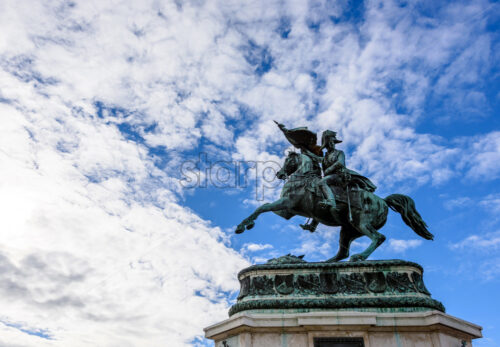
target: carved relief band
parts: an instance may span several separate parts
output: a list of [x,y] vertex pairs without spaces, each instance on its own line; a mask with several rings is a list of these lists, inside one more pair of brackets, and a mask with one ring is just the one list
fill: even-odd
[[350,262],[340,263],[311,263],[273,264],[255,265],[241,271],[239,277],[241,287],[237,303],[230,309],[230,314],[246,310],[271,308],[276,309],[291,309],[295,307],[316,308],[326,307],[333,308],[367,308],[388,307],[397,311],[418,310],[423,308],[444,311],[442,304],[432,299],[423,282],[422,269],[418,264],[399,260],[389,261],[369,261],[354,263]]

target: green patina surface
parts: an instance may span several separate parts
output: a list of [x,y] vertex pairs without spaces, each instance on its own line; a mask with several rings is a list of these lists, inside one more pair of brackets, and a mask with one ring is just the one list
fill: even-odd
[[[242,270],[238,275],[241,287],[237,302],[230,310],[230,315],[247,310],[306,310],[321,309],[330,310],[347,309],[360,310],[365,309],[388,310],[444,310],[443,305],[432,298],[423,281],[423,270],[420,265],[402,260],[369,261],[365,260],[385,241],[385,236],[378,231],[386,222],[389,208],[399,213],[406,224],[417,234],[431,241],[433,237],[417,210],[414,201],[406,195],[394,194],[381,198],[375,194],[376,187],[368,178],[346,167],[345,154],[335,146],[342,142],[334,131],[324,130],[321,139],[321,146],[317,145],[317,135],[304,127],[288,129],[282,124],[277,123],[287,140],[301,152],[289,152],[281,171],[277,172],[277,177],[286,181],[277,201],[260,206],[237,226],[236,234],[253,228],[259,215],[271,211],[286,219],[299,215],[313,219],[310,224],[300,226],[313,233],[319,223],[329,226],[340,226],[339,249],[334,257],[324,262],[308,263],[300,256],[289,255],[269,260],[266,264],[256,265]],[[349,256],[351,242],[362,236],[368,236],[372,242],[363,252]],[[339,262],[350,257],[350,262]]]
[[400,312],[434,310],[445,311],[444,306],[432,298],[423,281],[423,268],[415,263],[402,260],[364,261],[363,262],[311,263],[304,262],[301,257],[288,256],[272,259],[265,264],[255,265],[242,270],[238,276],[241,287],[237,302],[230,310],[230,315],[243,311],[254,310],[272,312],[276,310],[301,310],[305,312],[313,310],[353,310],[360,311],[367,310],[381,312]]
[[[277,173],[277,178],[285,180],[279,200],[261,205],[238,225],[235,232],[240,233],[253,228],[259,215],[271,211],[288,220],[296,215],[313,219],[310,224],[300,225],[304,230],[314,232],[320,223],[329,226],[340,226],[339,248],[337,254],[326,261],[335,262],[348,258],[354,262],[366,260],[386,239],[379,231],[386,222],[389,208],[400,214],[404,222],[418,235],[428,240],[432,240],[434,236],[429,231],[426,224],[417,210],[414,201],[408,196],[400,194],[391,194],[383,199],[375,194],[376,186],[366,177],[346,167],[345,153],[335,147],[341,142],[334,131],[326,130],[322,133],[321,146],[316,145],[317,135],[304,127],[289,129],[278,123],[279,128],[290,143],[301,151],[298,153],[293,151],[289,153],[282,168]],[[371,241],[370,245],[361,253],[350,255],[350,247],[353,240],[366,235]]]
[[230,316],[242,311],[253,310],[263,310],[294,309],[298,312],[308,312],[312,309],[321,310],[351,309],[355,311],[360,308],[373,308],[378,312],[410,312],[432,310],[438,310],[445,313],[445,308],[440,302],[430,298],[421,298],[400,297],[391,299],[383,298],[350,298],[342,299],[338,298],[316,299],[269,300],[265,299],[261,300],[241,302],[232,306],[229,312]]
[[[244,269],[239,272],[238,277],[240,277],[249,272],[261,270],[276,270],[299,269],[316,269],[320,270],[337,269],[352,269],[365,267],[376,268],[382,270],[389,271],[391,267],[398,266],[405,266],[417,268],[420,272],[424,272],[422,266],[416,263],[399,259],[385,260],[368,260],[357,262],[307,262],[301,259],[300,257],[296,257],[292,255],[288,255],[270,260],[265,264],[261,264],[253,265]],[[293,262],[288,259],[292,258],[300,258],[301,262]]]

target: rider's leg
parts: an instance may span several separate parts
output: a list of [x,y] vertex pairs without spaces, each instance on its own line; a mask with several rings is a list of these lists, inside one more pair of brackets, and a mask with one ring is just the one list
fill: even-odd
[[324,200],[319,203],[323,206],[326,206],[334,209],[336,208],[336,204],[335,197],[331,189],[328,184],[334,182],[336,178],[331,175],[329,176],[326,176],[319,181],[319,184],[325,198]]

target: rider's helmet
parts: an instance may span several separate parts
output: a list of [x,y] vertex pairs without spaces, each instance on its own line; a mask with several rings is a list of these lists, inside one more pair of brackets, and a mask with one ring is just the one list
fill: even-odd
[[322,134],[322,137],[321,144],[322,142],[321,149],[325,148],[329,140],[330,139],[334,139],[332,140],[336,143],[341,143],[342,141],[337,139],[337,133],[333,131],[329,130],[325,130]]

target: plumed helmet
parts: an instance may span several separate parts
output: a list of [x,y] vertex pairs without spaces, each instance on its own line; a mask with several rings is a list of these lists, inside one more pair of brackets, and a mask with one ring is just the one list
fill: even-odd
[[342,141],[337,139],[337,133],[333,131],[329,130],[325,130],[322,134],[322,136],[321,143],[322,143],[321,147],[322,149],[325,148],[327,143],[329,139],[333,138],[335,144],[336,143],[341,143]]

